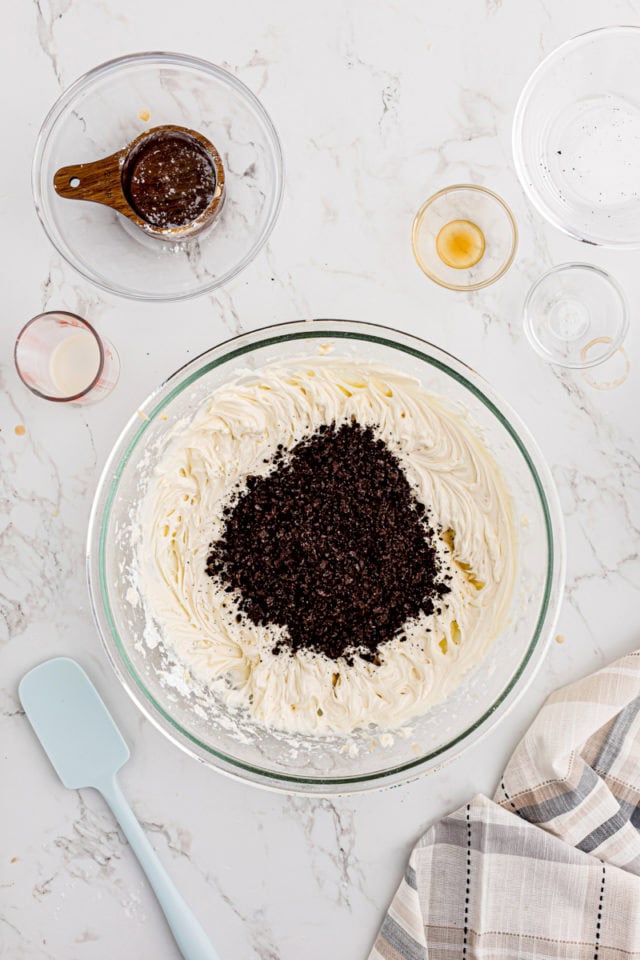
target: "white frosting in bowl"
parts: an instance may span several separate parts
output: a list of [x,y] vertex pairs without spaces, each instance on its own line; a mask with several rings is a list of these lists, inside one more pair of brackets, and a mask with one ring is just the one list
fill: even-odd
[[[246,707],[254,719],[276,729],[297,732],[348,733],[371,724],[393,731],[446,697],[470,668],[483,659],[503,624],[513,588],[516,552],[511,503],[499,471],[477,430],[466,415],[427,393],[418,381],[384,365],[327,357],[287,362],[252,372],[216,390],[189,421],[177,425],[145,495],[141,517],[140,589],[148,612],[159,628],[165,644],[201,683],[221,689],[231,704]],[[263,475],[273,470],[272,457],[281,443],[287,450],[325,424],[352,420],[372,427],[398,457],[417,498],[427,507],[431,520],[442,533],[436,547],[453,580],[440,612],[407,622],[404,641],[396,638],[379,647],[379,666],[356,656],[352,663],[309,650],[276,654],[272,650],[286,628],[260,627],[237,615],[236,600],[205,572],[210,545],[223,533],[222,508],[249,475]]]

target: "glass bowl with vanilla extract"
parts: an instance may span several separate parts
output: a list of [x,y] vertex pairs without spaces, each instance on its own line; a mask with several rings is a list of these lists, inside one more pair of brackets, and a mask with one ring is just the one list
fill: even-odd
[[412,227],[412,248],[416,261],[424,273],[437,284],[455,291],[473,291],[489,286],[505,274],[515,257],[518,237],[516,224],[512,213],[505,201],[491,190],[477,185],[459,184],[441,189],[426,200],[417,213]]

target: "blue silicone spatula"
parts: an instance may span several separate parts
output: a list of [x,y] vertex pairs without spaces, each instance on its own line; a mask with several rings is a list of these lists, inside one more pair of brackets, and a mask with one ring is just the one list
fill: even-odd
[[63,657],[49,660],[34,668],[24,676],[19,686],[20,700],[37,736],[64,785],[72,789],[92,787],[100,792],[111,809],[145,873],[163,911],[178,946],[185,960],[218,960],[218,956],[201,926],[175,887],[155,853],[120,789],[116,774],[129,758],[129,749],[97,691],[84,671],[73,659]]

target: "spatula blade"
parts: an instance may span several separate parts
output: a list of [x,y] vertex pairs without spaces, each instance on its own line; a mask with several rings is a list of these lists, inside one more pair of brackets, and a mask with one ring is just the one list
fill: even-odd
[[121,734],[94,686],[83,669],[73,659],[62,657],[46,661],[33,669],[24,676],[19,686],[19,696],[28,718],[45,751],[64,785],[73,789],[102,783],[106,777],[115,773],[129,759],[129,750]]

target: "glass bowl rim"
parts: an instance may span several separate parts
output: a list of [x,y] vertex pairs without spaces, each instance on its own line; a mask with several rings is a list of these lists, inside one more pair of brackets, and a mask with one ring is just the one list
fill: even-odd
[[[105,652],[121,684],[139,709],[165,736],[191,756],[236,779],[278,791],[319,795],[349,794],[406,782],[453,759],[488,733],[514,705],[530,685],[545,655],[559,612],[565,576],[565,545],[564,526],[557,491],[550,471],[533,437],[509,405],[496,396],[492,388],[476,371],[445,350],[404,331],[364,321],[314,319],[266,326],[228,339],[188,361],[165,380],[137,408],[117,438],[103,468],[91,508],[86,546],[86,568],[92,612]],[[433,751],[385,770],[338,777],[294,775],[267,770],[214,749],[181,727],[148,691],[136,671],[119,636],[111,610],[104,566],[108,525],[121,474],[152,420],[180,393],[211,370],[255,349],[293,340],[326,339],[354,339],[400,350],[454,377],[490,410],[512,439],[530,471],[543,511],[547,553],[547,570],[543,598],[533,635],[515,672],[496,700],[464,731]]]
[[[504,199],[494,191],[482,185],[463,183],[456,183],[440,189],[426,199],[417,212],[413,220],[411,241],[413,254],[417,264],[426,276],[438,285],[456,292],[469,292],[482,289],[494,283],[504,275],[512,264],[516,254],[518,245],[518,229],[513,213]],[[497,271],[485,280],[470,284],[455,284],[449,283],[428,269],[423,259],[418,252],[418,234],[425,214],[434,201],[452,192],[461,190],[467,190],[485,194],[498,202],[506,212],[511,228],[511,243],[509,255]]]
[[[628,332],[630,321],[629,303],[626,294],[616,279],[604,269],[593,264],[583,262],[571,261],[559,264],[544,272],[531,286],[525,298],[523,309],[523,327],[529,343],[536,353],[549,364],[569,369],[585,370],[600,365],[612,357],[619,349],[623,343]],[[616,337],[612,338],[607,350],[602,357],[595,359],[578,362],[565,362],[551,358],[539,342],[533,330],[530,313],[530,304],[534,294],[542,283],[549,277],[557,273],[574,269],[583,269],[601,276],[611,287],[619,298],[622,312],[622,320],[619,331]]]
[[565,222],[547,205],[541,193],[529,183],[528,166],[524,158],[524,116],[538,82],[546,70],[558,56],[573,48],[577,49],[598,34],[633,34],[640,39],[640,24],[610,24],[584,31],[562,42],[547,54],[532,71],[520,93],[515,109],[512,125],[512,153],[517,177],[526,196],[540,216],[549,223],[567,235],[581,242],[608,249],[626,249],[631,250],[640,248],[640,234],[637,240],[624,241],[602,240],[583,234]]
[[[62,91],[45,116],[36,139],[31,169],[32,196],[39,221],[51,245],[67,264],[89,282],[110,294],[141,302],[172,302],[185,301],[208,293],[229,282],[250,264],[268,240],[277,222],[283,201],[285,176],[283,151],[280,139],[272,119],[260,100],[246,84],[230,72],[203,58],[167,51],[140,51],[107,60],[97,65],[77,78]],[[46,205],[43,183],[43,158],[51,137],[62,114],[80,91],[98,77],[117,71],[120,67],[144,62],[195,67],[227,83],[250,102],[266,127],[274,153],[276,172],[270,209],[263,230],[242,259],[224,274],[193,291],[164,294],[139,293],[111,284],[97,277],[78,263],[45,211]]]

